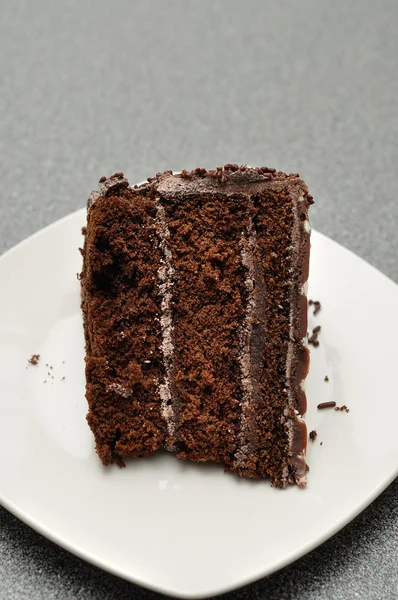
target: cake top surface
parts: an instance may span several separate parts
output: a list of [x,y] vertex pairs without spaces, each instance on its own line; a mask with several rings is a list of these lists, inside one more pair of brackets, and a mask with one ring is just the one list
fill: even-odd
[[[269,184],[275,185],[278,181],[284,186],[296,190],[300,189],[308,205],[313,204],[313,198],[304,182],[296,172],[288,174],[270,167],[250,167],[246,165],[229,164],[219,167],[213,170],[207,170],[203,168],[197,168],[191,171],[184,170],[180,173],[175,174],[170,170],[161,173],[157,173],[155,177],[148,177],[147,181],[139,185],[135,185],[130,189],[139,193],[145,190],[155,189],[166,196],[181,194],[213,193],[222,191],[233,192],[243,191],[248,186],[252,192],[259,191]],[[110,195],[119,188],[129,188],[129,183],[122,173],[118,172],[108,178],[103,176],[99,181],[99,190],[91,193],[88,202],[88,207],[100,197]]]

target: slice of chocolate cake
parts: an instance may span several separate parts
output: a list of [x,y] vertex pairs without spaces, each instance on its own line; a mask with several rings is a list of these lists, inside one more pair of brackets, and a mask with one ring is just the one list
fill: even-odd
[[273,169],[227,166],[211,171],[200,169],[175,175],[170,171],[149,179],[147,184],[131,187],[121,173],[100,180],[100,189],[89,197],[83,271],[81,276],[86,350],[87,401],[89,405],[88,422],[94,434],[98,454],[104,465],[115,462],[123,466],[126,456],[142,457],[163,448],[175,453],[178,458],[222,463],[226,471],[253,478],[270,478],[273,485],[284,488],[288,483],[306,484],[305,454],[307,434],[302,417],[307,408],[303,384],[309,367],[309,353],[306,347],[307,317],[306,283],[308,276],[310,236],[307,209],[313,200],[299,174],[286,175]]

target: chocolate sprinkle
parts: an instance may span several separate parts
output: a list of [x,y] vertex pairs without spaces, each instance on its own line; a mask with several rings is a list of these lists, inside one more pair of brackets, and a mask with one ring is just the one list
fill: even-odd
[[318,347],[319,346],[318,335],[321,329],[321,326],[317,325],[312,331],[312,335],[311,335],[308,340],[308,344],[312,344],[314,347]]
[[345,405],[340,406],[342,407],[335,407],[335,410],[338,411],[344,411],[348,413],[350,412],[349,408]]
[[330,408],[334,408],[336,406],[336,402],[334,401],[327,401],[329,402],[325,402],[318,404],[317,408],[320,409]]
[[314,305],[314,310],[313,314],[315,315],[319,314],[318,313],[321,309],[321,304],[319,301],[315,300],[316,301],[310,300],[308,302],[309,307],[310,306]]
[[39,361],[40,357],[40,355],[38,354],[32,354],[32,355],[28,360],[29,363],[33,365],[37,365]]

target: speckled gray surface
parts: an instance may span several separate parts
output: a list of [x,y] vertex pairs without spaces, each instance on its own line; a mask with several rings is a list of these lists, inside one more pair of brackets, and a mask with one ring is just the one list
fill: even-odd
[[[317,201],[311,215],[315,227],[347,246],[398,282],[398,201],[396,177],[398,161],[398,3],[394,0],[337,0],[222,1],[158,0],[57,0],[0,0],[0,251],[4,251],[34,231],[84,204],[86,196],[101,175],[121,170],[137,181],[166,168],[212,167],[225,162],[265,163],[289,171],[301,171]],[[239,599],[398,599],[398,479],[365,512],[332,539],[295,564],[228,597]],[[63,551],[0,509],[0,598],[16,600],[79,599],[123,600],[158,596],[113,577]]]

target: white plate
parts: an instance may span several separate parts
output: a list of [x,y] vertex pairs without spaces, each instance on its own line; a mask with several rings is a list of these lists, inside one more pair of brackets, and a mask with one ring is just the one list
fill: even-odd
[[[311,371],[308,381],[308,428],[318,430],[318,438],[308,446],[309,480],[307,489],[272,489],[268,483],[240,480],[218,467],[181,463],[168,454],[129,462],[127,468],[102,467],[94,451],[92,435],[85,420],[83,341],[77,273],[82,263],[77,248],[81,243],[80,227],[85,223],[85,211],[79,211],[43,230],[0,258],[0,474],[0,502],[10,511],[55,542],[87,560],[122,577],[161,592],[184,597],[204,597],[231,590],[283,567],[324,541],[367,506],[398,473],[398,403],[397,392],[398,286],[359,258],[317,232],[313,232],[310,297],[322,300],[322,311],[310,323],[322,325],[319,348],[313,350]],[[316,409],[317,404],[328,399],[349,407],[350,413]],[[42,355],[38,366],[26,365],[32,352]]]

